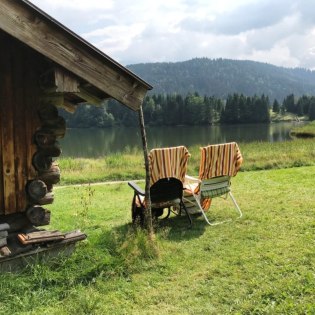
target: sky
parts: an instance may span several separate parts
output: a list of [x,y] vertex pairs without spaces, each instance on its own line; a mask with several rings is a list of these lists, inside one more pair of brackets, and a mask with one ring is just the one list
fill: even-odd
[[31,0],[31,2],[118,62],[125,66],[130,64],[154,62],[172,62],[183,61],[201,57],[259,61],[290,68],[298,67],[315,70],[315,7],[314,0]]

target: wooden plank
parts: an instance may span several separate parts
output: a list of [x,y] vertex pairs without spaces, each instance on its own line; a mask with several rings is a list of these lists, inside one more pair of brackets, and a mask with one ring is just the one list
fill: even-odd
[[13,87],[14,85],[13,92],[14,96],[13,99],[14,105],[11,110],[14,110],[14,151],[15,157],[14,161],[15,165],[15,181],[16,203],[16,208],[14,212],[21,212],[25,210],[27,204],[27,200],[25,188],[27,181],[27,177],[26,173],[27,167],[27,153],[31,144],[31,139],[27,139],[25,132],[27,122],[25,118],[26,113],[25,104],[24,86],[25,82],[25,66],[24,62],[25,54],[25,48],[21,44],[11,40],[10,42],[11,50],[11,55],[14,58],[12,63]]
[[2,158],[3,180],[4,202],[4,214],[15,213],[16,208],[15,187],[15,167],[14,160],[15,156],[14,151],[14,139],[13,116],[12,108],[14,107],[14,102],[12,92],[14,89],[12,77],[12,62],[9,49],[4,49],[1,51],[0,66],[2,79],[1,82],[2,93],[1,106],[1,113],[0,111],[2,132],[1,136],[2,142]]
[[64,239],[65,235],[62,233],[58,231],[40,231],[38,232],[34,232],[26,234],[22,233],[18,234],[18,238],[22,244],[32,244],[49,242],[54,241],[59,241]]
[[36,130],[41,127],[41,122],[40,122],[37,110],[39,106],[39,98],[40,90],[38,80],[38,74],[37,65],[41,57],[40,55],[30,49],[26,49],[25,54],[25,81],[24,85],[25,109],[25,119],[27,123],[25,127],[25,140],[28,145],[28,149],[26,154],[27,164],[26,175],[29,181],[33,179],[38,175],[32,164],[33,156],[37,149],[37,148],[33,139]]
[[[3,118],[1,114],[2,113],[2,109],[4,97],[3,84],[4,76],[4,72],[5,71],[1,70],[0,75],[0,215],[3,215],[5,211],[4,202],[4,196],[3,175],[3,160],[2,155],[3,157],[2,138],[2,134]],[[0,40],[0,47],[4,47],[3,45],[4,41],[3,37],[1,35]],[[1,62],[2,58],[2,54],[3,50],[0,50],[0,67],[2,66]]]
[[65,92],[76,92],[74,93],[80,92],[79,85],[80,84],[78,80],[72,75],[71,74],[64,71],[61,68],[57,67],[54,69],[55,79],[56,92],[62,93]]
[[74,105],[70,102],[66,100],[65,99],[61,107],[63,108],[68,112],[73,114],[76,110],[77,108],[78,107]]
[[122,67],[117,64],[107,56],[101,53],[78,37],[44,15],[34,10],[24,2],[8,0],[1,0],[0,5],[0,28],[11,35],[23,42],[50,59],[69,70],[76,75],[85,80],[120,102],[134,110],[139,109],[147,92],[151,87]]
[[[1,112],[2,112],[1,108],[2,106],[2,102],[1,100],[3,99],[2,92],[2,76],[0,72],[0,215],[3,215],[5,211],[4,204],[4,196],[3,177],[3,161],[2,156],[3,152],[2,145],[2,128],[3,124],[2,121],[2,117]],[[1,50],[0,53],[0,60],[2,56],[1,55]],[[1,44],[1,37],[0,39],[0,46]],[[1,65],[1,61],[0,63]]]
[[76,93],[75,94],[79,96],[79,97],[83,99],[88,103],[92,105],[100,106],[103,100],[102,100],[94,95],[92,94],[84,88],[82,87],[80,87],[80,92]]

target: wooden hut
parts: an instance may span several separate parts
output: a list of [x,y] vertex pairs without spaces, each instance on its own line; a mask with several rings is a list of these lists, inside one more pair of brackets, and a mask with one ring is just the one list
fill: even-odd
[[[66,129],[65,122],[58,114],[57,106],[73,112],[78,104],[86,102],[90,104],[99,105],[104,99],[113,98],[133,110],[139,110],[147,92],[151,86],[29,2],[25,0],[0,0],[0,178],[0,257],[14,256],[27,247],[26,244],[37,244],[34,239],[42,237],[50,241],[61,237],[58,233],[45,235],[39,233],[30,235],[35,227],[49,224],[50,212],[46,206],[53,201],[53,185],[59,181],[60,171],[54,160],[61,152],[58,143],[58,138],[63,137]],[[15,245],[9,246],[9,235],[16,241]]]

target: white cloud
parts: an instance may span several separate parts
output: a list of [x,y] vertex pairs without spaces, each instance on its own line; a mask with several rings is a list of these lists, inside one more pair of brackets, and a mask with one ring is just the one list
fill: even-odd
[[129,47],[136,37],[140,35],[145,27],[145,25],[140,23],[127,26],[109,26],[105,28],[99,29],[94,30],[88,33],[83,33],[82,36],[86,39],[92,42],[100,49],[109,54],[121,51],[125,51]]
[[66,9],[73,10],[90,10],[88,11],[97,10],[99,9],[104,10],[109,9],[113,7],[113,0],[108,0],[104,1],[98,0],[32,0],[33,3],[41,8],[44,8],[52,10]]
[[293,56],[292,55],[289,48],[283,44],[279,43],[267,51],[257,50],[252,51],[250,55],[244,55],[243,54],[242,59],[249,59],[262,62],[265,62],[278,65],[278,66],[287,67],[297,67],[301,64],[300,63],[299,59]]
[[315,12],[310,0],[197,0],[105,0],[32,0],[32,2],[115,59],[124,64],[161,61],[180,61],[198,57],[244,59],[248,59],[271,63],[276,65],[293,67],[298,66],[315,69]]

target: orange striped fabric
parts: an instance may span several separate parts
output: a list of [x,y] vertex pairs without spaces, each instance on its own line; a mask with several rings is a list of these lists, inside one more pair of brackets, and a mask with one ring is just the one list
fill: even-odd
[[187,167],[188,159],[190,155],[186,147],[184,146],[177,146],[179,147],[161,148],[151,150],[149,154],[150,175],[150,187],[160,179],[173,177],[179,179],[183,183],[184,183]]
[[[218,176],[235,176],[239,170],[243,162],[243,158],[236,142],[213,145],[211,145],[201,148],[201,156],[199,172],[199,180],[204,180],[212,178]],[[200,183],[197,185],[186,185],[186,189],[184,193],[184,197],[190,197],[193,193],[197,195],[200,194]],[[206,211],[210,208],[211,202],[211,198],[205,197],[207,198],[201,197],[201,205],[204,211]]]
[[236,142],[227,143],[214,145],[210,145],[206,147],[201,148],[201,157],[199,173],[199,180],[208,179],[219,176],[224,176],[226,175],[231,176],[235,176],[239,170],[243,162],[243,158],[241,154],[240,150]]

